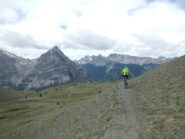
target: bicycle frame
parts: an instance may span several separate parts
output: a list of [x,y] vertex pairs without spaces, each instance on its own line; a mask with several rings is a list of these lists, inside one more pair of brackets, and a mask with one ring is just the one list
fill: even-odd
[[122,79],[124,82],[123,84],[127,90],[128,86],[127,78],[122,77],[124,78]]
[[128,88],[128,84],[127,79],[124,79],[124,83],[126,90]]

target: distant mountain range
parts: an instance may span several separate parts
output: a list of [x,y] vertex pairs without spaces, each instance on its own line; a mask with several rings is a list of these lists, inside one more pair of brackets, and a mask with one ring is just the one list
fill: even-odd
[[106,57],[101,55],[95,56],[87,56],[75,62],[86,68],[93,78],[99,81],[107,81],[116,80],[121,78],[120,73],[123,67],[127,66],[131,71],[132,73],[132,77],[136,77],[149,70],[156,67],[161,64],[167,62],[171,60],[170,58],[161,57],[157,58],[141,57],[132,56],[119,54],[110,54],[110,55]]
[[55,47],[50,50],[44,54],[41,55],[38,59],[32,60],[25,59],[17,56],[4,50],[0,50],[0,83],[0,87],[7,88],[22,90],[29,89],[39,89],[49,87],[54,85],[67,83],[72,82],[82,82],[91,81],[93,80],[88,74],[85,68],[82,67],[78,65],[63,54],[58,47]]
[[103,66],[107,64],[108,63],[113,63],[117,62],[115,63],[128,64],[137,64],[141,65],[148,64],[162,64],[167,62],[173,59],[171,58],[161,57],[157,58],[143,57],[132,56],[120,54],[110,54],[110,55],[106,57],[101,55],[95,56],[86,56],[77,61],[76,62],[80,64],[93,64],[97,66]]
[[106,81],[117,80],[121,78],[120,73],[124,66],[128,66],[132,73],[132,77],[136,77],[149,70],[159,65],[166,62],[172,59],[162,57],[156,59],[144,57],[137,57],[125,55],[116,54],[112,54],[107,57],[101,56],[102,55],[96,56],[87,56],[83,58],[78,61],[72,61],[64,55],[64,53],[56,46],[43,54],[37,59],[31,60],[22,58],[4,50],[0,49],[0,87],[5,88],[21,90],[37,90],[45,88],[56,85],[68,83],[79,82],[102,81]]

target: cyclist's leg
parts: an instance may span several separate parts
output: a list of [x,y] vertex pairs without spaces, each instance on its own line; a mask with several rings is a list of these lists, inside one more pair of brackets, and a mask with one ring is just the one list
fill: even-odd
[[125,75],[125,85],[127,89],[128,84],[127,80],[128,82],[128,75]]
[[126,89],[126,77],[127,76],[123,75],[123,84],[125,87]]
[[126,82],[128,79],[128,75],[126,75],[125,79],[126,77]]
[[125,83],[126,81],[126,75],[123,75],[123,79]]

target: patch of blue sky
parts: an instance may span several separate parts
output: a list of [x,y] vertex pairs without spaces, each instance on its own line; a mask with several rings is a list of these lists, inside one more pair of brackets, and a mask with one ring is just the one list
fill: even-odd
[[14,24],[23,20],[24,18],[25,20],[26,14],[21,10],[17,9],[16,11],[15,9],[15,12],[17,16],[15,19],[9,18],[1,18],[0,20],[0,24]]
[[68,26],[66,25],[60,25],[60,26],[63,30],[67,30]]

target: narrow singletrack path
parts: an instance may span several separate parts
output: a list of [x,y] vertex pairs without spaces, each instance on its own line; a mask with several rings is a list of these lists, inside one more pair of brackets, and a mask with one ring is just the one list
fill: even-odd
[[116,88],[116,97],[119,101],[119,105],[116,106],[119,112],[120,112],[116,118],[114,115],[114,121],[117,121],[118,123],[117,127],[119,127],[119,130],[115,130],[111,133],[110,131],[109,134],[110,135],[106,135],[105,134],[104,139],[139,139],[139,138],[136,127],[137,127],[136,114],[135,109],[133,103],[134,105],[134,100],[131,93],[131,89],[125,89],[123,83],[119,83],[117,87]]

